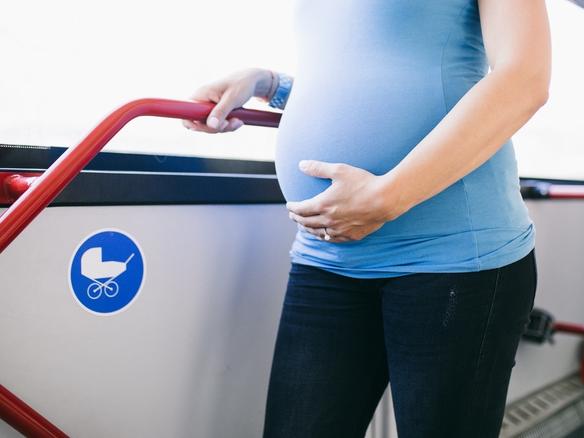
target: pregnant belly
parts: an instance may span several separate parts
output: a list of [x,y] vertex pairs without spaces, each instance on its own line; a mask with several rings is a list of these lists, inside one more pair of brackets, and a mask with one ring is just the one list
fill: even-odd
[[377,77],[352,77],[346,74],[344,78],[328,78],[304,80],[301,75],[297,77],[281,121],[277,139],[275,165],[280,187],[287,201],[297,201],[313,197],[327,188],[332,181],[305,175],[298,169],[298,161],[305,159],[348,164],[365,169],[377,175],[385,173],[399,163],[407,154],[446,115],[439,72],[427,72],[422,73],[392,76],[385,72]]

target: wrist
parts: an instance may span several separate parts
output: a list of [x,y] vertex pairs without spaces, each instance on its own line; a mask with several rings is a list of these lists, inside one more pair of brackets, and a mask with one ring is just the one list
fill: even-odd
[[409,210],[413,207],[408,201],[405,196],[406,192],[403,188],[397,174],[389,170],[386,174],[379,176],[381,189],[379,195],[382,201],[383,206],[383,210],[385,214],[385,221],[390,221],[394,220]]
[[268,101],[270,100],[277,86],[278,77],[276,73],[271,70],[263,69],[258,69],[255,88],[254,91],[254,96]]

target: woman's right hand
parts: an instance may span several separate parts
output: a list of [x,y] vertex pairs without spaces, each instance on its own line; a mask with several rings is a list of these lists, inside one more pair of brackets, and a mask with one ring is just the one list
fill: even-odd
[[234,109],[242,106],[252,97],[259,97],[267,100],[272,84],[272,73],[268,69],[250,68],[235,72],[224,78],[198,88],[192,96],[190,100],[201,101],[211,101],[217,104],[210,113],[205,123],[200,121],[183,120],[183,125],[187,128],[192,130],[210,133],[227,132],[233,131],[241,127],[243,123],[240,119],[233,117],[226,119],[229,113]]

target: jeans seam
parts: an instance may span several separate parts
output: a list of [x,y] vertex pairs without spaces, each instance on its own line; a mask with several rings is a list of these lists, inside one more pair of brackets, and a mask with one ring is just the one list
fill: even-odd
[[479,349],[475,366],[475,370],[472,383],[470,385],[472,397],[466,408],[468,410],[472,410],[477,400],[476,388],[478,383],[480,370],[481,370],[481,364],[484,354],[484,350],[487,334],[490,326],[500,278],[502,268],[497,268],[493,292],[485,325],[482,335]]
[[498,289],[501,272],[501,268],[497,268],[497,274],[495,280],[494,288],[488,314],[479,349],[478,356],[476,364],[475,377],[475,381],[477,380],[480,367],[484,354],[484,348],[492,317],[494,305]]

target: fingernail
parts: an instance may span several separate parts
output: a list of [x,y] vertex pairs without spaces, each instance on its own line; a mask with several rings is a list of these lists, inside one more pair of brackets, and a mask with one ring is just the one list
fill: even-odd
[[213,129],[217,129],[219,122],[218,118],[217,118],[213,116],[212,118],[211,116],[207,122],[208,126],[212,128]]
[[304,160],[301,160],[299,163],[299,168],[303,170],[305,170],[306,169],[308,165],[308,161]]

